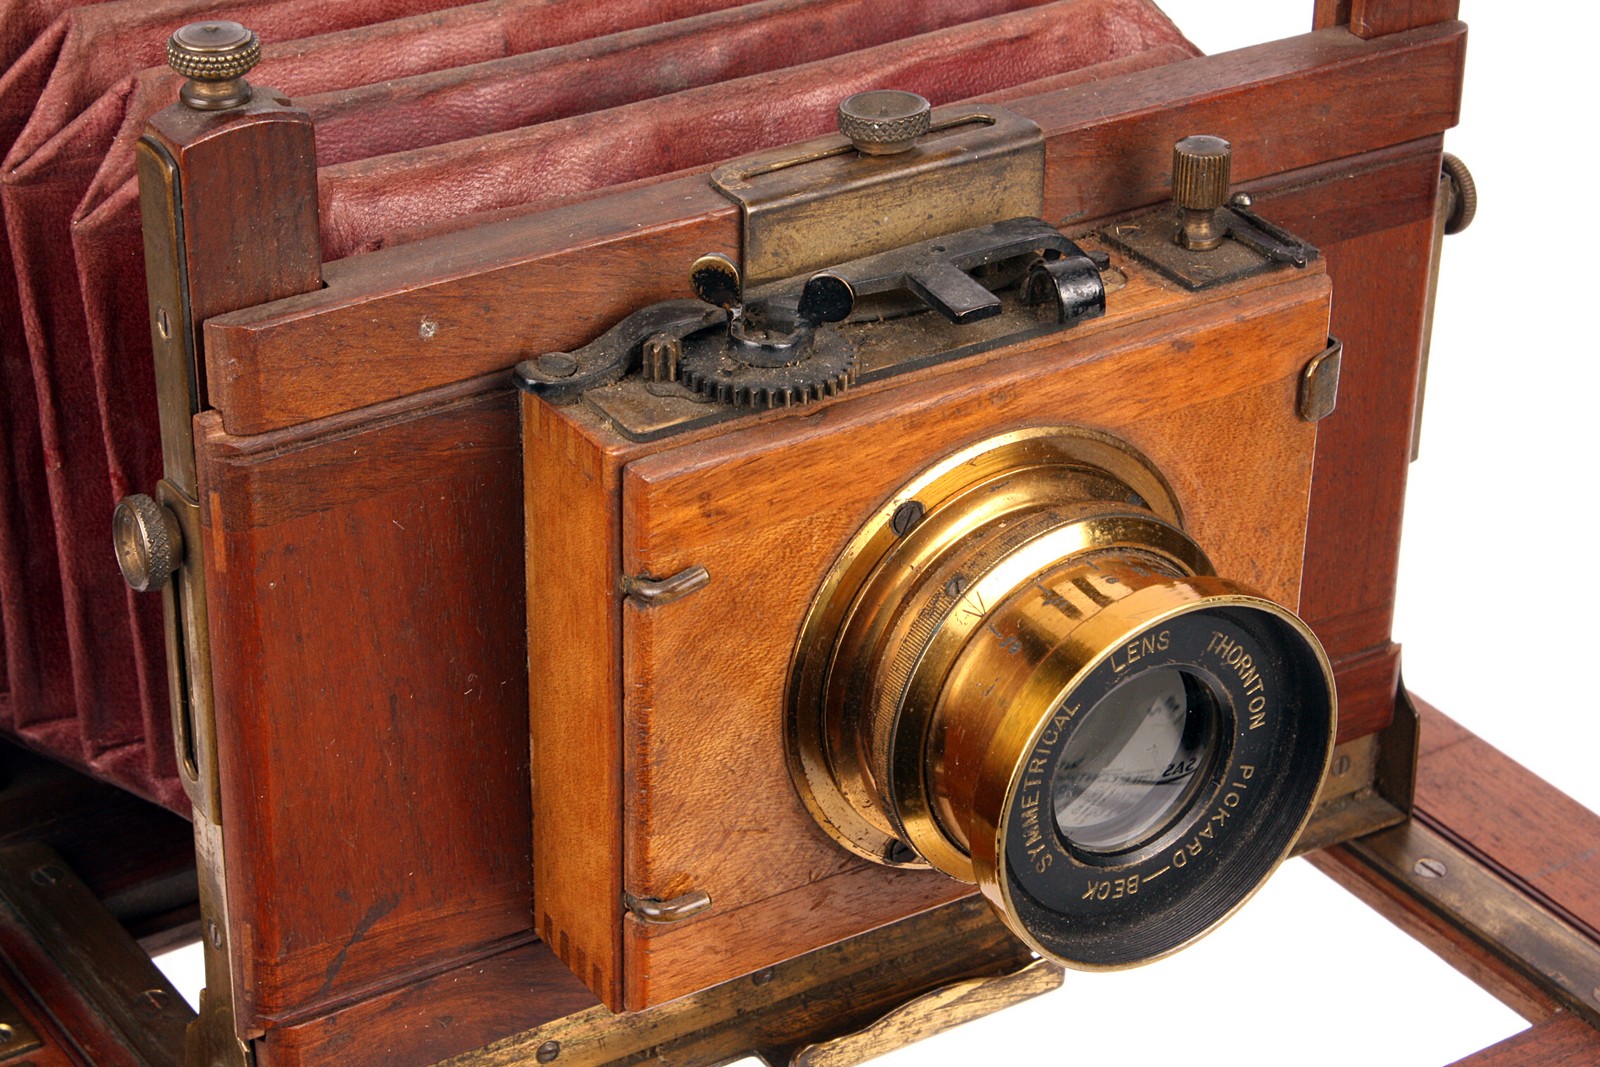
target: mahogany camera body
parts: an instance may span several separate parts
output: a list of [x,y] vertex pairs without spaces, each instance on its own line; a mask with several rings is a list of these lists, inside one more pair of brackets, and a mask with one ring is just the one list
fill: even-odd
[[[885,1039],[848,1036],[910,1002],[913,1035],[949,1025],[942,986],[980,980],[1001,1004],[1059,981],[1050,961],[1117,966],[1104,945],[1072,946],[1073,915],[1121,923],[1145,906],[1177,931],[1141,959],[1184,944],[1179,893],[1224,854],[1261,866],[1403,822],[1415,805],[1446,829],[1474,814],[1415,772],[1417,723],[1390,635],[1403,493],[1416,416],[1430,280],[1454,188],[1441,177],[1442,133],[1457,120],[1465,35],[1452,3],[1318,3],[1312,33],[1206,58],[1145,4],[1071,0],[1039,14],[985,8],[938,46],[867,41],[870,77],[845,58],[808,61],[803,82],[743,80],[539,124],[475,143],[472,168],[436,144],[364,160],[350,147],[407,88],[309,104],[215,64],[186,68],[185,101],[151,115],[136,148],[151,352],[108,332],[155,368],[129,371],[128,395],[161,429],[141,444],[149,503],[118,512],[122,563],[163,598],[134,600],[127,642],[144,703],[172,701],[146,716],[147,778],[12,713],[7,732],[192,817],[207,984],[188,1060],[208,1064],[593,1063],[869,1056]],[[1188,200],[1174,212],[1174,143],[1198,133],[1233,144],[1217,210],[1254,234],[1260,267],[1219,281],[1161,263],[1138,232],[1184,233]],[[1146,801],[1137,757],[1094,763],[1081,786],[1037,788],[1121,684],[1164,665],[1162,756],[1149,772],[1174,790]],[[934,98],[930,129],[891,148],[824,132],[840,99],[893,84]],[[1105,6],[1142,28],[1139,49],[1031,67]],[[803,333],[826,374],[756,359],[758,386],[702,350],[705,327],[767,354]],[[1389,851],[1364,844],[1318,860],[1373,900]],[[1235,804],[1263,806],[1269,780],[1296,800],[1263,838],[1230,837]],[[936,241],[1035,226],[1012,252],[944,263]],[[533,157],[607,174],[548,197],[521,176]],[[1524,973],[1448,925],[1418,923],[1486,974]],[[928,257],[880,293],[863,280],[906,248]],[[116,1011],[79,1013],[117,1048],[142,1041]],[[244,54],[225,23],[205,23],[185,48]],[[733,41],[732,14],[701,14],[693,32]],[[1004,598],[978,603],[972,577],[1004,574]],[[1569,1001],[1516,978],[1531,1012]],[[1158,585],[1176,599],[1104,622]],[[1261,729],[1304,755],[1250,755]],[[1044,806],[1058,822],[1052,864],[1035,830]],[[1373,838],[1407,856],[1416,820]],[[1047,541],[1061,550],[1024,567],[1019,552]],[[256,78],[301,78],[292,55]],[[1208,902],[1219,920],[1249,889]]]

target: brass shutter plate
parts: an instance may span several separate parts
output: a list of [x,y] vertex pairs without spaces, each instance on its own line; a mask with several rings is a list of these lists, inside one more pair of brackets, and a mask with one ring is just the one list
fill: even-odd
[[713,171],[711,184],[743,208],[742,265],[746,286],[793,276],[956,231],[1016,217],[1039,216],[1043,210],[1045,146],[1041,130],[1031,121],[997,106],[956,105],[934,110],[932,128],[910,150],[886,156],[860,154],[843,135],[832,135],[743,157]]

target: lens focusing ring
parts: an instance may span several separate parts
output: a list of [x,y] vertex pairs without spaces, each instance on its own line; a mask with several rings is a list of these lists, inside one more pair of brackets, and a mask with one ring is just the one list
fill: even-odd
[[[811,813],[842,845],[868,858],[905,865],[906,844],[924,864],[978,885],[1007,924],[1036,950],[1071,966],[1124,967],[1165,954],[1198,937],[1232,912],[1285,856],[1308,818],[1334,739],[1332,674],[1319,644],[1294,614],[1211,572],[1205,554],[1181,531],[1181,515],[1164,481],[1141,456],[1102,434],[1049,427],[983,442],[931,469],[893,497],[851,543],[820,589],[802,632],[791,676],[790,772]],[[913,499],[925,514],[913,528],[895,530],[892,516]]]

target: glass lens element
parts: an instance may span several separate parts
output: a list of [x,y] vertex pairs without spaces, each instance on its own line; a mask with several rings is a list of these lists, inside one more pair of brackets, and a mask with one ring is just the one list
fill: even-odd
[[1091,707],[1062,749],[1051,788],[1058,832],[1075,848],[1102,854],[1132,849],[1160,830],[1185,807],[1204,780],[1216,734],[1217,707],[1208,687],[1187,672],[1173,668],[1160,668],[1141,673],[1118,686]]

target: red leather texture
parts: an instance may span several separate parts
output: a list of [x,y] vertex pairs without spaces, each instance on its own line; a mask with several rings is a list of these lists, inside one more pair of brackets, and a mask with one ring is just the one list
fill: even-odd
[[[876,86],[913,89],[939,104],[981,94],[996,99],[1061,87],[1195,54],[1171,23],[1144,0],[946,0],[920,5],[886,5],[876,0],[781,0],[730,8],[731,0],[502,1],[435,11],[441,0],[333,5],[280,0],[225,8],[269,41],[251,81],[287,93],[316,118],[325,258],[331,259],[681,171],[828,130],[839,97]],[[182,809],[171,758],[158,601],[126,592],[108,552],[108,519],[116,498],[152,487],[161,472],[132,147],[150,114],[173,101],[180,79],[154,64],[171,29],[223,7],[171,0],[158,5],[109,3],[58,16],[0,79],[0,198],[14,273],[0,272],[0,344],[6,394],[0,413],[10,460],[0,472],[0,610],[6,654],[0,728],[136,791]],[[28,8],[36,28],[53,6],[36,0]]]

